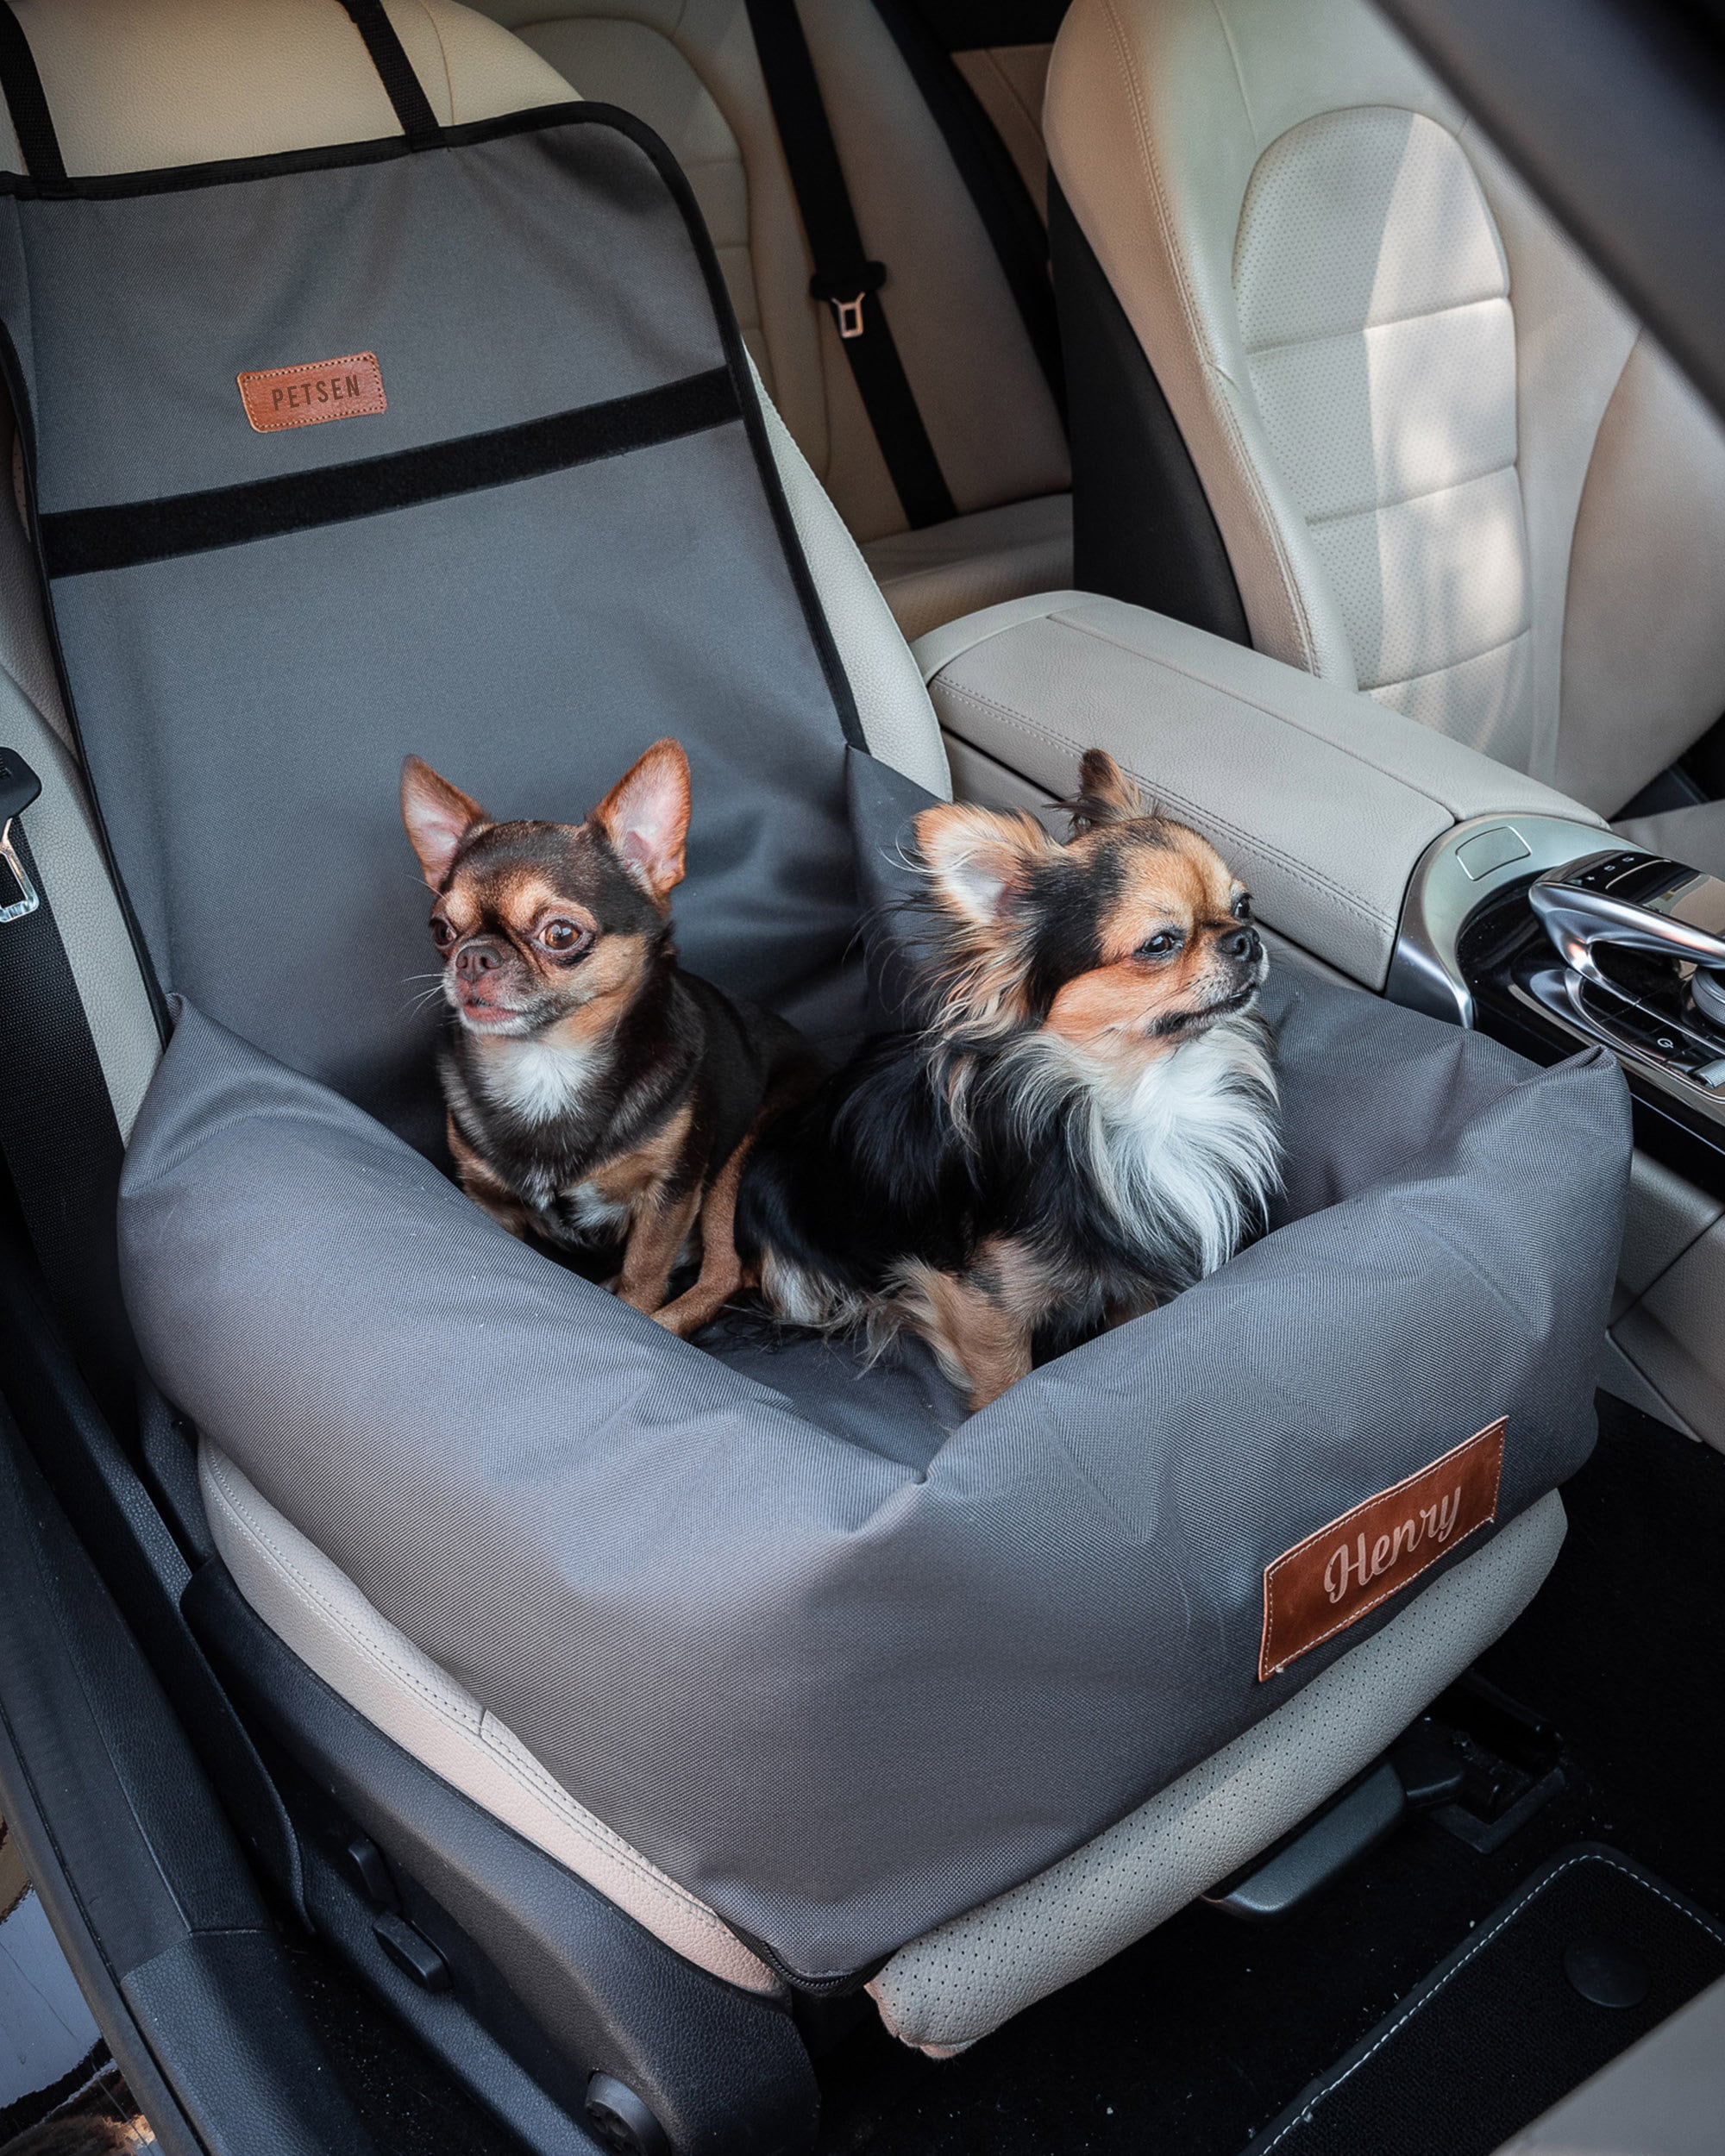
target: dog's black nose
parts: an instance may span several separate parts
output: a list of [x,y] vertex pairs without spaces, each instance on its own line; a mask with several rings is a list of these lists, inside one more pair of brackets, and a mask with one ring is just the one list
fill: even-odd
[[1226,957],[1245,963],[1255,960],[1259,953],[1259,940],[1255,930],[1250,926],[1241,926],[1222,937],[1220,942],[1220,950]]
[[465,945],[457,955],[454,966],[458,977],[474,980],[501,965],[502,955],[495,944],[483,939],[474,939]]

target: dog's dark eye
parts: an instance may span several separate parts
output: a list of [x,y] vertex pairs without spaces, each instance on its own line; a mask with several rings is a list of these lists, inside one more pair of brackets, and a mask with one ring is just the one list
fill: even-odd
[[558,954],[568,954],[592,941],[591,931],[568,919],[555,918],[545,924],[538,932],[539,941],[549,950]]
[[434,941],[439,949],[447,950],[456,940],[456,931],[446,918],[434,916],[430,924],[431,932]]
[[1159,959],[1173,956],[1182,946],[1183,938],[1177,931],[1164,930],[1151,936],[1138,947],[1137,956]]
[[1233,899],[1231,909],[1233,918],[1244,922],[1251,918],[1251,903],[1250,893],[1241,892]]

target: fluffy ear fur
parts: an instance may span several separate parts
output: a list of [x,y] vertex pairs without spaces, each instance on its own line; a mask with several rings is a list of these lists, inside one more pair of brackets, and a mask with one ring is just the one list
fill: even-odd
[[1065,806],[1071,816],[1074,837],[1104,824],[1146,818],[1155,812],[1135,780],[1124,772],[1110,754],[1098,747],[1085,751],[1080,764],[1080,789],[1077,796]]
[[649,748],[593,812],[593,821],[604,834],[630,874],[656,902],[662,903],[685,874],[685,848],[691,809],[691,780],[687,755],[679,742],[667,736]]
[[401,775],[400,802],[403,822],[422,868],[424,881],[435,893],[442,891],[455,856],[467,836],[477,826],[489,821],[478,804],[441,776],[417,755],[409,755],[405,761]]
[[997,812],[967,804],[951,804],[924,811],[915,819],[916,844],[937,900],[971,928],[986,929],[1006,923],[1035,865],[1060,850],[1041,825],[1025,812]]

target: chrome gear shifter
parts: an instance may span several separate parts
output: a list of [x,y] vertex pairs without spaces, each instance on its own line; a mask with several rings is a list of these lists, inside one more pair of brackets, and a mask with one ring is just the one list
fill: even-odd
[[1725,1086],[1725,882],[1680,863],[1628,849],[1591,854],[1540,876],[1528,889],[1528,901],[1564,965],[1535,976],[1527,985],[1540,1003],[1593,1037],[1709,1091]]

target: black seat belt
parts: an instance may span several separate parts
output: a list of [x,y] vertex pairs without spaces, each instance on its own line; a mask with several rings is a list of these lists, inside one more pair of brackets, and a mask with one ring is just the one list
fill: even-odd
[[746,0],[762,75],[814,263],[810,294],[829,305],[870,423],[907,520],[913,529],[946,521],[958,514],[894,344],[880,295],[888,271],[867,257],[795,0]]
[[406,138],[414,147],[424,147],[442,135],[441,125],[380,0],[341,0],[361,34]]
[[948,52],[935,38],[915,0],[873,0],[874,7],[891,34],[979,215],[1063,423],[1066,406],[1065,380],[1045,222],[1001,136]]
[[3,1011],[7,1065],[0,1086],[0,1147],[50,1298],[86,1378],[108,1416],[123,1428],[134,1410],[135,1357],[124,1313],[118,1270],[116,1215],[123,1147],[99,1056],[62,938],[45,896],[21,818],[41,791],[35,774],[17,752],[0,748],[0,1011]]
[[67,174],[35,60],[27,38],[9,2],[0,5],[0,79],[28,175],[41,187],[51,188],[66,182]]

